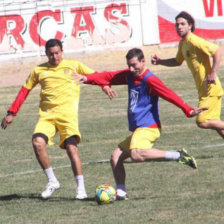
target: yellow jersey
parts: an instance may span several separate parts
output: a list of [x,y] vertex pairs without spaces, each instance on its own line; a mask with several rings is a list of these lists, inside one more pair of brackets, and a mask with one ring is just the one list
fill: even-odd
[[40,112],[58,112],[63,111],[63,112],[67,111],[71,114],[72,113],[77,113],[78,109],[80,93],[80,86],[76,84],[72,78],[72,74],[76,73],[83,74],[83,75],[93,73],[94,71],[86,66],[80,62],[75,60],[67,60],[63,59],[57,67],[53,66],[47,62],[37,66],[33,69],[25,83],[24,87],[30,90],[34,88],[39,83],[41,87],[40,98]]
[[210,84],[208,85],[206,81],[206,75],[210,73],[211,71],[211,66],[210,57],[214,55],[218,48],[216,44],[209,42],[204,39],[199,37],[192,33],[190,33],[186,40],[181,40],[178,47],[178,51],[176,57],[176,61],[181,64],[184,60],[185,60],[187,64],[193,75],[198,92],[199,97],[214,96],[219,96],[223,95],[223,90],[220,81],[218,77],[216,79],[216,84]]

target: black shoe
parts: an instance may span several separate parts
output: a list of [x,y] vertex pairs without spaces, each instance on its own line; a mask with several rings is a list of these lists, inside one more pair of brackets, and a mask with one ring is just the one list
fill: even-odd
[[189,155],[187,152],[187,149],[186,151],[183,147],[183,149],[177,151],[180,153],[180,157],[178,161],[179,163],[187,165],[193,168],[193,169],[197,169],[197,163],[194,157]]

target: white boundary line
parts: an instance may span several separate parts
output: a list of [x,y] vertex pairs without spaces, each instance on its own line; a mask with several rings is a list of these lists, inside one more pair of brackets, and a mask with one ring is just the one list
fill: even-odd
[[[35,170],[31,170],[23,172],[19,172],[10,174],[1,175],[0,178],[5,178],[14,176],[18,176],[23,175],[36,173],[44,171],[41,169],[37,169]],[[95,161],[85,162],[81,164],[83,165],[100,164],[104,163],[108,163],[111,161],[107,159],[104,160]],[[200,148],[208,149],[206,148],[211,148],[224,146],[224,143],[220,143],[222,144],[212,145],[208,145]],[[68,168],[72,166],[70,165],[63,165],[65,166],[60,166],[52,168],[55,169],[53,170],[64,168]]]
[[[36,173],[44,171],[41,169],[37,169],[35,170],[31,170],[23,172],[18,172],[10,174],[2,175],[1,174],[0,178],[5,178],[13,176],[18,176],[23,175]],[[95,162],[94,161],[82,163],[82,165],[98,164],[107,163],[111,160],[100,160]],[[61,166],[53,168],[53,170],[58,169],[64,168],[68,168],[72,166],[70,165],[63,165],[65,166]]]

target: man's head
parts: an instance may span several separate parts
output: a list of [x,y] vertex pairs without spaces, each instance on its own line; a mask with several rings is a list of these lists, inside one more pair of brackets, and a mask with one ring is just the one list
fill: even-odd
[[51,65],[56,66],[60,63],[62,59],[63,51],[62,42],[60,40],[56,39],[51,39],[47,41],[45,47],[45,52],[48,58],[48,60]]
[[193,17],[188,13],[184,11],[181,11],[175,18],[176,22],[175,27],[176,25],[176,30],[179,36],[183,39],[185,39],[190,32],[194,32],[195,28],[195,22]]
[[145,68],[145,60],[144,55],[142,50],[137,48],[132,48],[134,49],[129,50],[126,56],[127,64],[130,70],[135,76],[139,76],[144,72]]

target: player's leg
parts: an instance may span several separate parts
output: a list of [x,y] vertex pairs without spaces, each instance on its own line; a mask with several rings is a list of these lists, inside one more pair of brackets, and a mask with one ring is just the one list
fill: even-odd
[[209,120],[205,122],[197,122],[198,127],[205,129],[212,129],[217,131],[220,135],[220,136],[224,138],[224,121],[220,120]]
[[132,160],[136,162],[163,161],[176,161],[182,164],[188,165],[189,166],[195,169],[197,168],[197,164],[195,159],[194,157],[189,155],[185,149],[181,149],[177,151],[168,151],[160,150],[153,148],[149,149],[132,149],[130,153],[131,157]]
[[39,119],[39,120],[36,125],[33,136],[32,141],[34,150],[36,157],[46,176],[47,176],[48,182],[46,186],[44,191],[41,194],[42,198],[49,198],[53,193],[56,189],[60,188],[60,184],[55,175],[50,163],[49,157],[46,148],[47,144],[52,144],[51,139],[55,134],[56,131],[54,125],[50,122],[49,122],[45,119]]
[[64,141],[65,148],[70,159],[73,173],[75,177],[77,185],[77,194],[76,199],[83,199],[87,198],[87,196],[84,183],[84,177],[82,171],[82,163],[79,154],[77,144],[77,136],[72,136],[68,138]]
[[46,148],[48,141],[48,137],[45,135],[41,133],[35,133],[32,138],[32,142],[35,154],[38,161],[43,170],[48,169],[50,166],[50,162],[48,154],[46,150]]
[[48,182],[46,186],[44,191],[41,194],[42,198],[44,198],[45,199],[50,197],[55,190],[60,188],[60,184],[57,179],[51,166],[50,167],[50,162],[48,154],[46,150],[46,147],[48,139],[47,136],[41,133],[37,133],[33,135],[33,139],[32,141],[34,150],[36,157],[46,176],[47,176]]
[[133,161],[138,162],[152,161],[152,160],[156,161],[167,160],[180,161],[178,162],[186,164],[194,168],[198,167],[197,166],[195,159],[187,153],[187,151],[183,149],[178,151],[168,151],[160,150],[153,148],[152,147],[155,142],[160,136],[160,129],[154,128],[139,128],[134,131],[134,132],[131,138],[130,147],[130,156]]
[[71,110],[67,110],[66,113],[58,115],[58,119],[56,121],[56,125],[58,130],[60,134],[60,146],[61,148],[66,149],[68,156],[71,162],[72,169],[77,185],[77,192],[76,199],[83,199],[87,198],[87,196],[84,183],[84,177],[82,171],[82,163],[79,155],[79,151],[77,145],[80,142],[81,136],[79,132],[77,112],[73,110],[75,108],[71,108]]
[[204,111],[197,116],[197,123],[198,127],[205,129],[211,129],[216,130],[224,139],[224,121],[220,120],[221,111],[221,107],[222,97],[220,96],[216,96],[212,97],[204,97],[200,98],[199,102],[199,106],[207,106],[210,108],[206,111]]
[[127,195],[125,185],[125,180],[126,176],[124,164],[124,160],[131,156],[130,155],[130,154],[118,147],[112,152],[111,157],[111,165],[114,177],[116,184],[117,199],[119,200],[123,200],[127,199]]

